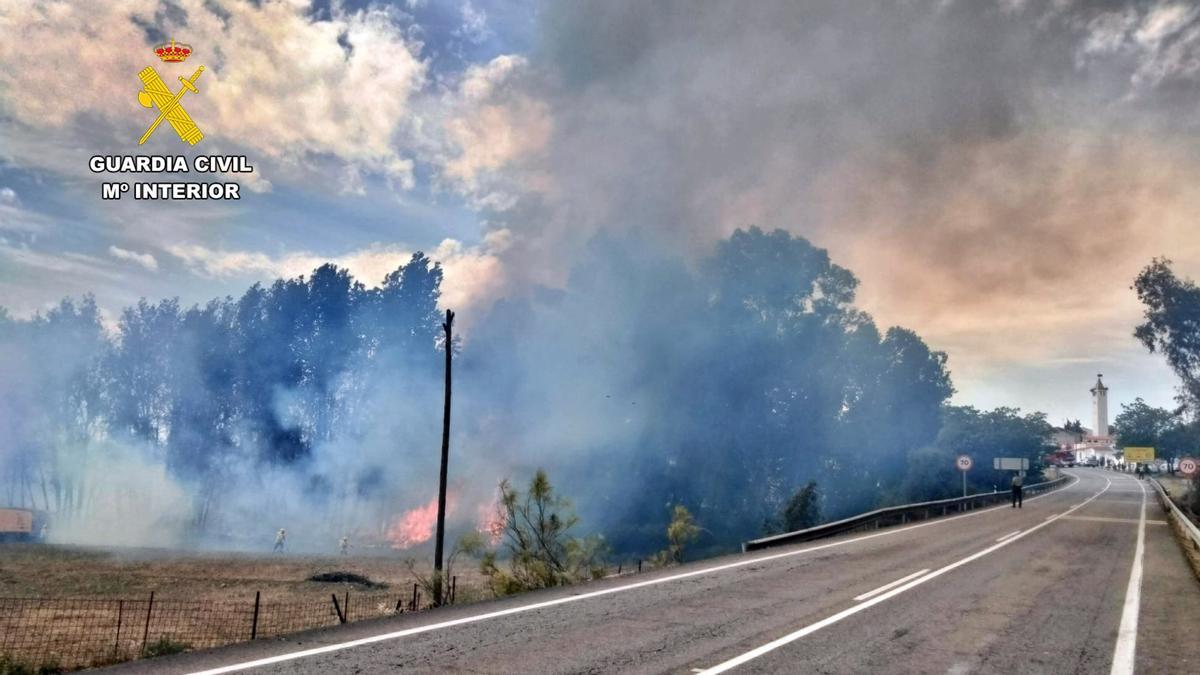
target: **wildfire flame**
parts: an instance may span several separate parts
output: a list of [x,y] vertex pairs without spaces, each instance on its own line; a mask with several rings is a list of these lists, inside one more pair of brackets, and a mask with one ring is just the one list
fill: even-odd
[[437,514],[437,500],[435,496],[429,503],[406,512],[393,521],[389,527],[386,536],[394,549],[405,549],[428,541],[433,535]]
[[[386,530],[385,537],[393,549],[406,549],[429,541],[433,536],[436,525],[437,511],[437,499],[435,495],[428,503],[405,512],[394,518]],[[498,495],[493,502],[480,504],[476,510],[476,530],[487,537],[492,545],[499,544],[507,522]],[[448,495],[447,512],[448,519],[457,509],[458,495],[452,490]]]
[[499,544],[506,526],[506,514],[500,507],[499,497],[491,504],[481,504],[477,511],[477,531],[488,537],[489,543],[493,546]]

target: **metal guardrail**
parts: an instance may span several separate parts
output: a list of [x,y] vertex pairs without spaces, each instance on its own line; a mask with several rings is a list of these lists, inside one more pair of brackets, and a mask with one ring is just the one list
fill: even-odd
[[1200,551],[1200,530],[1192,521],[1174,502],[1170,497],[1166,489],[1161,484],[1157,478],[1152,478],[1151,481],[1165,510],[1182,524],[1183,528],[1188,535],[1195,550]]
[[[742,544],[743,552],[759,550],[779,546],[806,542],[862,530],[870,530],[972,510],[1010,500],[1011,491],[995,491],[990,493],[978,493],[962,497],[888,507],[802,530],[755,539]],[[1029,485],[1024,488],[1024,495],[1036,494],[1061,487],[1070,477],[1062,476],[1053,480]]]

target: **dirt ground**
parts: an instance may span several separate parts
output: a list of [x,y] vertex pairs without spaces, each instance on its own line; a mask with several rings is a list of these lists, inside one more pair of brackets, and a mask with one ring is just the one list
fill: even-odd
[[[286,601],[328,598],[330,591],[360,591],[410,593],[415,580],[400,554],[389,556],[319,556],[175,551],[160,549],[105,549],[35,544],[0,544],[0,597],[41,598],[141,598],[154,591],[158,599],[203,600],[241,600],[261,591],[263,600]],[[485,585],[474,560],[459,560],[455,566],[460,602],[482,593]],[[352,572],[388,586],[385,590],[353,584],[307,581],[314,574],[334,571]],[[427,575],[433,565],[428,559],[417,566],[417,570]]]

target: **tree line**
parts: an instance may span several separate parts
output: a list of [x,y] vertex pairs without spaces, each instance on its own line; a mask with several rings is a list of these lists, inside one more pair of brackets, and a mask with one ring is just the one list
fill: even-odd
[[[695,517],[698,549],[726,550],[781,523],[840,517],[891,503],[951,496],[960,490],[954,455],[1041,457],[1049,428],[1044,415],[1003,408],[987,412],[948,403],[954,391],[947,356],[904,327],[881,328],[854,303],[858,280],[820,248],[787,232],[751,228],[733,233],[697,264],[633,241],[598,240],[564,285],[501,301],[472,321],[456,372],[456,425],[452,445],[451,481],[467,500],[494,493],[497,482],[544,466],[576,503],[583,522],[616,551],[657,551],[679,505]],[[128,306],[107,330],[94,299],[68,300],[27,320],[1,313],[0,496],[64,515],[87,512],[107,457],[129,446],[176,481],[188,498],[187,526],[203,533],[306,510],[339,527],[361,527],[433,495],[440,415],[439,302],[443,270],[420,252],[371,288],[330,263],[305,276],[253,285],[242,294],[186,308],[173,299]],[[997,478],[988,471],[975,471],[973,488],[991,489]]]

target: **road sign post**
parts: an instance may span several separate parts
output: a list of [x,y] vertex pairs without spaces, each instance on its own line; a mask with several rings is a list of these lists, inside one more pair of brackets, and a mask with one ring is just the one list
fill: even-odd
[[1124,457],[1127,462],[1142,463],[1147,462],[1151,462],[1155,460],[1155,448],[1151,447],[1124,447]]
[[993,466],[995,470],[1006,471],[1029,471],[1029,462],[1028,458],[1001,457],[997,457],[993,459]]
[[956,459],[956,467],[960,470],[962,481],[963,496],[967,497],[967,492],[966,475],[973,465],[973,461],[970,456],[964,454],[958,456]]
[[1189,457],[1185,457],[1180,460],[1178,468],[1180,472],[1186,477],[1190,478],[1196,475],[1199,470],[1200,472],[1200,462],[1193,458]]

